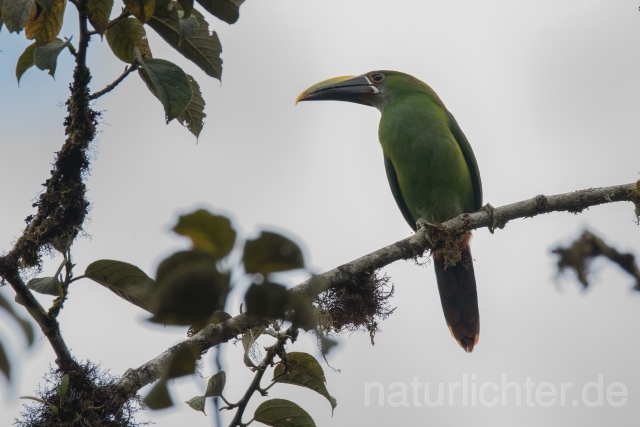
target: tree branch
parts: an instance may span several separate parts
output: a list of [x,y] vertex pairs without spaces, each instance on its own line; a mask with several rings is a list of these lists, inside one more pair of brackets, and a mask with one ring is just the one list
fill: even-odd
[[56,362],[62,371],[67,372],[74,370],[79,371],[79,365],[72,357],[61,335],[59,325],[54,316],[48,315],[26,286],[20,275],[21,270],[40,266],[40,255],[43,248],[52,246],[56,247],[56,242],[63,238],[67,240],[75,236],[81,228],[88,210],[89,204],[85,197],[86,188],[83,180],[89,165],[86,153],[89,144],[94,138],[97,113],[89,108],[88,87],[91,76],[86,64],[86,55],[90,37],[87,28],[86,0],[79,0],[75,3],[79,13],[80,40],[75,56],[76,62],[70,96],[66,103],[68,114],[65,120],[65,131],[67,138],[56,157],[50,178],[44,183],[45,189],[33,206],[39,208],[36,214],[26,219],[28,225],[9,252],[0,257],[0,276],[10,284],[16,293],[18,302],[25,306],[51,344],[57,356]]
[[125,71],[113,82],[100,91],[90,95],[88,100],[94,100],[102,96],[111,91],[127,77],[131,73],[139,68],[139,64],[135,63],[130,66],[125,67]]
[[[486,227],[492,230],[496,228],[503,229],[509,221],[519,218],[527,218],[546,213],[564,211],[576,214],[592,206],[621,201],[634,202],[636,215],[640,215],[640,181],[634,183],[602,188],[593,188],[549,196],[540,195],[533,198],[496,208],[490,208],[469,214],[462,214],[440,225],[442,229],[461,234],[467,231]],[[269,321],[241,314],[219,324],[209,325],[191,337],[136,369],[129,369],[113,387],[117,390],[122,398],[131,398],[143,387],[158,379],[162,365],[182,345],[193,345],[203,351],[229,340],[256,327],[266,325]],[[324,283],[314,279],[310,279],[290,289],[291,292],[312,298],[329,289],[347,283],[362,273],[374,271],[398,260],[410,259],[422,256],[426,250],[431,249],[431,244],[424,232],[418,232],[411,236],[355,260],[323,273]]]

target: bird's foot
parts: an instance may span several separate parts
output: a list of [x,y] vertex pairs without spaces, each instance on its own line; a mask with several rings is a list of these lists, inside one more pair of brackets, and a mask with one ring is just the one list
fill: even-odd
[[434,244],[429,234],[429,230],[436,227],[436,225],[430,223],[426,220],[422,218],[420,218],[416,221],[416,225],[418,229],[422,231],[430,247],[434,248]]
[[491,234],[494,234],[494,231],[498,226],[497,218],[495,214],[495,208],[489,203],[488,203],[480,208],[481,211],[486,211],[490,216],[490,224],[488,227]]

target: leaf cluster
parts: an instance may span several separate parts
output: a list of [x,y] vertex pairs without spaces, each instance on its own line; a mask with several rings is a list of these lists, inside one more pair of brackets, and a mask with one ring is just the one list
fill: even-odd
[[[166,123],[176,119],[198,138],[203,127],[205,103],[198,83],[179,66],[167,60],[154,58],[147,38],[146,27],[152,28],[169,45],[211,77],[220,79],[222,74],[221,43],[215,31],[211,32],[205,16],[194,8],[194,0],[123,0],[124,8],[120,15],[111,18],[114,6],[114,0],[84,0],[77,4],[81,13],[85,14],[94,31],[80,35],[86,37],[94,35],[105,36],[113,54],[122,61],[136,67],[140,76],[150,91],[163,105]],[[16,67],[16,75],[18,82],[29,68],[35,66],[54,77],[59,54],[66,48],[71,54],[76,54],[70,38],[62,40],[58,37],[62,27],[67,0],[0,0],[0,30],[4,24],[9,31],[19,33],[24,29],[26,38],[35,42],[28,46],[18,59]],[[226,23],[234,24],[239,16],[239,7],[245,0],[197,0],[198,4],[207,11]],[[99,92],[100,96],[112,89]]]

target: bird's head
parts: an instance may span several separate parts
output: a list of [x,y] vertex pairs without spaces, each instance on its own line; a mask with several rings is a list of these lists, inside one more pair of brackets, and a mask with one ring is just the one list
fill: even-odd
[[302,101],[329,100],[352,102],[375,107],[382,111],[385,105],[391,100],[404,94],[417,93],[426,93],[440,101],[434,91],[426,84],[410,75],[396,71],[380,70],[363,74],[359,76],[344,76],[328,79],[311,86],[300,94],[296,100],[296,104]]

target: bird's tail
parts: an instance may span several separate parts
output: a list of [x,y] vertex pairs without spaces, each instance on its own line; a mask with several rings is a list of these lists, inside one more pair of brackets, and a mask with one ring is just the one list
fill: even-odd
[[479,340],[479,314],[475,275],[469,245],[469,239],[465,239],[462,248],[462,260],[456,264],[445,268],[444,257],[441,253],[435,252],[434,257],[434,264],[439,292],[446,321],[452,335],[466,352],[471,352]]

